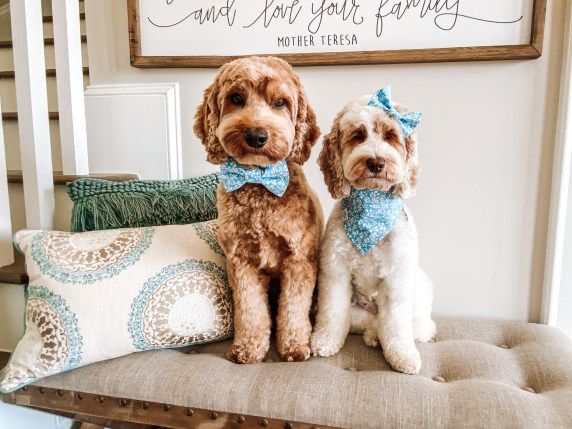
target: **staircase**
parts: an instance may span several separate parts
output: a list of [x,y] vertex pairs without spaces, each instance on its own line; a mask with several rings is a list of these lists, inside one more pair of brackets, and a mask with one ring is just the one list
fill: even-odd
[[[23,284],[27,280],[22,256],[12,250],[11,232],[27,227],[39,228],[27,219],[28,206],[33,215],[49,213],[53,218],[45,228],[68,229],[70,204],[63,185],[84,176],[63,173],[62,152],[70,153],[70,143],[62,145],[60,139],[60,115],[63,119],[62,126],[71,122],[70,111],[78,113],[72,106],[59,113],[52,8],[51,0],[29,0],[30,9],[23,8],[19,0],[12,0],[13,12],[20,20],[27,15],[31,22],[21,21],[27,34],[38,35],[41,25],[43,29],[45,64],[52,166],[46,157],[38,156],[35,151],[39,146],[42,153],[47,153],[44,123],[38,135],[40,140],[23,139],[23,154],[20,147],[19,125],[23,125],[27,133],[33,128],[35,133],[42,114],[32,110],[33,100],[36,96],[43,101],[44,95],[33,91],[31,86],[32,74],[36,80],[40,70],[23,70],[24,80],[19,81],[25,91],[31,91],[31,106],[20,106],[20,115],[18,114],[9,0],[0,0],[0,83],[1,117],[0,150],[3,134],[5,151],[0,151],[0,284]],[[83,66],[83,79],[84,89],[89,83],[88,54],[83,0],[78,0],[79,13],[76,8],[63,8],[66,4],[59,0],[55,0],[60,14],[73,9],[73,15],[80,13],[81,62]],[[116,181],[133,180],[139,178],[133,174],[97,174],[88,176]],[[26,157],[26,171],[33,170],[29,182],[24,183],[22,169],[22,156]],[[40,206],[39,202],[48,199],[54,201],[55,207]],[[35,122],[19,124],[20,117],[34,118]],[[35,63],[32,56],[20,60],[19,64]],[[21,49],[30,49],[30,40],[19,41],[25,45]],[[73,29],[73,34],[77,34],[77,20],[67,30]],[[42,22],[32,20],[31,16],[38,17],[41,11],[43,17]],[[70,25],[63,14],[59,25]],[[78,61],[75,51],[70,56],[76,66]],[[45,182],[53,177],[55,188]],[[67,48],[65,44],[57,47],[61,50]],[[66,64],[58,70],[66,71]],[[36,43],[41,45],[41,39],[35,39]],[[78,87],[74,86],[76,97]],[[7,161],[4,167],[4,154]],[[65,77],[62,82],[69,83]]]
[[[14,67],[10,23],[9,3],[4,0],[0,2],[0,97],[2,108],[2,119],[5,143],[7,169],[16,177],[21,167],[18,131],[18,119],[16,101]],[[52,162],[54,171],[59,173],[62,169],[62,163],[59,130],[54,48],[52,10],[51,0],[41,0],[44,15],[43,20],[48,98],[48,103],[50,114],[50,129],[52,149]],[[87,48],[87,39],[85,35],[85,15],[83,11],[83,1],[80,1],[80,12],[82,39],[82,53],[84,77],[84,86],[89,85],[88,53]]]

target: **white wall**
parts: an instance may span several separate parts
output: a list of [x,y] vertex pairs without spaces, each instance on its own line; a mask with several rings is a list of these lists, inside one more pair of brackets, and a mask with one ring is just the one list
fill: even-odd
[[[319,123],[324,132],[328,131],[335,114],[344,103],[359,95],[370,93],[385,84],[392,84],[395,98],[424,113],[424,121],[419,131],[423,169],[418,194],[411,202],[420,231],[422,263],[436,283],[435,313],[439,315],[526,320],[538,321],[543,267],[554,132],[554,121],[562,50],[563,0],[549,1],[544,55],[540,60],[443,64],[313,67],[297,69],[318,115]],[[181,82],[183,151],[185,176],[201,175],[217,169],[205,162],[204,150],[192,133],[192,119],[203,89],[212,81],[216,69],[135,69],[129,63],[127,11],[125,0],[86,0],[91,82],[95,84],[149,82]],[[333,203],[326,190],[315,162],[320,148],[319,143],[305,169],[312,185],[318,192],[327,213]]]
[[[2,11],[7,13],[5,14],[1,14],[0,12],[0,41],[10,40],[11,38],[10,17],[8,8]],[[1,4],[0,7],[2,6]]]

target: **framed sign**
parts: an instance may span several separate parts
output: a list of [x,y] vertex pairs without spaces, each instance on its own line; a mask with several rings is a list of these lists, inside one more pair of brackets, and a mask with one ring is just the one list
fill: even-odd
[[131,62],[134,67],[217,67],[229,60],[246,55],[276,55],[298,65],[366,64],[529,59],[538,58],[542,52],[546,6],[546,0],[128,0]]

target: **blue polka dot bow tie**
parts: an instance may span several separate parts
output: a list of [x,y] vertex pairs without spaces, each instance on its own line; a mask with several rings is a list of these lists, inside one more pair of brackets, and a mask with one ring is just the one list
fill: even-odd
[[223,186],[227,192],[233,192],[248,183],[257,184],[261,184],[267,189],[275,195],[280,197],[284,195],[289,183],[289,171],[286,161],[282,161],[265,167],[257,167],[247,168],[239,164],[233,158],[229,157],[225,163],[221,165],[221,177]]
[[365,255],[384,239],[388,233],[392,230],[403,208],[403,202],[401,198],[394,195],[390,192],[372,189],[367,189],[361,190],[352,188],[349,196],[342,200],[342,205],[346,212],[346,218],[344,222],[344,228],[348,237],[360,254]]
[[386,86],[385,88],[378,90],[374,96],[369,100],[369,105],[381,108],[388,113],[389,116],[397,120],[402,128],[403,136],[406,138],[410,136],[421,121],[422,114],[418,112],[401,113],[396,109],[394,104],[391,99],[391,86]]

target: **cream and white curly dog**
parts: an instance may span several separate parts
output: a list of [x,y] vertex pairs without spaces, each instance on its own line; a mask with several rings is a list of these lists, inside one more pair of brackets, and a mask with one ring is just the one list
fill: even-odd
[[[393,228],[384,239],[365,255],[360,254],[349,239],[344,229],[345,211],[338,200],[328,222],[322,242],[318,289],[318,310],[316,324],[311,340],[311,349],[314,356],[332,356],[341,349],[348,333],[363,333],[365,342],[372,347],[381,345],[386,360],[396,371],[416,375],[420,370],[422,362],[415,341],[426,342],[433,338],[436,328],[431,316],[433,288],[429,279],[418,265],[418,239],[413,217],[406,207],[401,212]],[[319,162],[330,192],[335,199],[347,197],[351,188],[391,191],[404,199],[412,196],[415,190],[419,166],[415,133],[404,138],[398,122],[382,109],[369,105],[370,96],[364,96],[348,104],[337,116],[330,132],[325,138]]]

